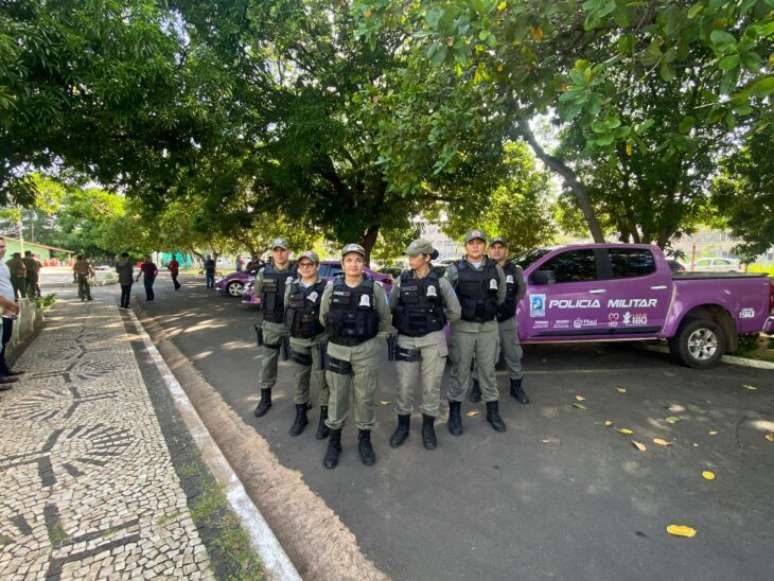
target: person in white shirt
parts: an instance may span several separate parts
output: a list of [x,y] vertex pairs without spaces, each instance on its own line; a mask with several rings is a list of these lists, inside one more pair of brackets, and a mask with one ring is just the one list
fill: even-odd
[[16,382],[23,371],[11,371],[8,367],[5,357],[6,346],[12,337],[13,323],[19,311],[19,307],[16,301],[9,268],[3,260],[6,252],[6,243],[4,238],[0,236],[0,308],[2,308],[2,343],[0,349],[0,392],[11,388],[10,384]]

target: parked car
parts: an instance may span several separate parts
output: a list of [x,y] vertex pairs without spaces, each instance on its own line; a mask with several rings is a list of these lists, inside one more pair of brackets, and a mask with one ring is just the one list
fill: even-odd
[[[321,262],[319,271],[321,279],[332,280],[343,275],[343,271],[339,260],[327,260]],[[390,276],[372,271],[369,267],[365,267],[365,275],[372,280],[382,285],[389,299],[393,284],[393,280]],[[260,304],[260,298],[255,295],[253,285],[249,283],[245,291],[242,303],[249,305],[256,305]]]
[[667,262],[672,272],[677,273],[683,273],[687,270],[684,265],[676,260],[672,259],[668,259]]
[[254,277],[256,271],[241,271],[237,272],[233,272],[215,281],[215,289],[218,294],[234,298],[241,297],[250,277]]
[[519,262],[524,269],[528,291],[517,307],[519,336],[523,343],[668,340],[671,353],[686,366],[705,369],[717,363],[725,352],[732,352],[737,348],[739,335],[774,332],[774,317],[769,316],[773,282],[766,274],[720,273],[673,273],[660,248],[648,245],[608,244],[586,244],[531,251]]
[[693,271],[710,272],[741,272],[742,269],[738,260],[721,257],[709,257],[696,260],[692,269]]

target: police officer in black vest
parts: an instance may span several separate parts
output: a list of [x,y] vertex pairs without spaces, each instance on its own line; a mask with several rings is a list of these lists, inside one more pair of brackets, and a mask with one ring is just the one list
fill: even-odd
[[325,331],[319,320],[320,303],[327,282],[319,278],[319,257],[312,250],[300,254],[297,263],[298,277],[286,286],[285,297],[286,314],[285,319],[290,335],[290,357],[294,370],[294,401],[296,409],[296,418],[290,430],[290,436],[297,436],[302,433],[308,423],[306,411],[310,406],[310,378],[312,390],[317,394],[320,407],[320,416],[317,429],[316,439],[325,439],[330,432],[325,423],[328,413],[329,390],[327,386],[322,359],[327,340]]
[[[510,375],[510,395],[522,404],[528,404],[529,400],[522,387],[523,375],[521,363],[523,351],[520,345],[518,334],[518,323],[516,317],[516,310],[518,302],[526,293],[526,285],[521,267],[508,259],[508,246],[506,240],[501,237],[497,237],[492,240],[489,250],[489,255],[503,270],[506,280],[506,297],[504,302],[500,305],[497,316],[500,342],[500,348]],[[478,381],[477,370],[473,371],[473,385],[469,397],[471,402],[479,402],[481,398],[481,390]]]
[[259,355],[259,374],[258,382],[261,398],[254,412],[255,417],[263,417],[272,406],[271,392],[276,382],[279,353],[283,343],[289,334],[284,323],[285,312],[284,301],[286,283],[296,275],[295,269],[289,262],[288,242],[281,237],[272,241],[272,264],[268,264],[257,274],[254,285],[256,295],[261,297],[261,309],[263,313],[263,320],[258,331]]

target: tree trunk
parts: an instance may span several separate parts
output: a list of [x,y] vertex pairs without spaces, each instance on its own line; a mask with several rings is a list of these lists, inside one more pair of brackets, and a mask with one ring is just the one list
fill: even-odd
[[576,173],[560,159],[547,153],[537,141],[528,124],[527,119],[518,119],[516,132],[530,145],[535,154],[544,164],[562,177],[575,196],[579,206],[586,220],[589,230],[594,242],[601,243],[605,242],[604,236],[585,189],[578,179]]
[[365,259],[366,265],[370,266],[370,259],[371,253],[376,242],[379,230],[379,225],[370,225],[361,239],[360,243],[364,248],[366,252],[366,257]]

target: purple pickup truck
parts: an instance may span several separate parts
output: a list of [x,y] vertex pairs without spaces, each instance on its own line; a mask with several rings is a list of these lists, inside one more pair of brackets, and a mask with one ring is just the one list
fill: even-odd
[[739,335],[774,332],[774,317],[769,316],[772,306],[772,283],[766,274],[714,273],[674,273],[659,247],[648,245],[606,244],[585,244],[533,250],[517,261],[524,270],[528,291],[517,307],[520,340],[525,343],[668,340],[671,353],[685,365],[696,368],[707,368],[717,363],[723,354],[736,350]]

